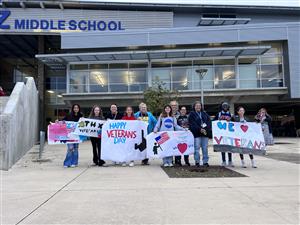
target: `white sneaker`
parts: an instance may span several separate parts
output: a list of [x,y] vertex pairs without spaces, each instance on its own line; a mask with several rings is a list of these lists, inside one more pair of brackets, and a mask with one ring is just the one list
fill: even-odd
[[168,164],[169,167],[173,167],[173,164],[171,163]]
[[74,168],[76,167],[76,165],[72,165],[69,167]]
[[228,166],[230,167],[234,167],[234,164],[232,162],[228,162]]
[[119,163],[114,161],[111,163],[114,165],[119,165]]
[[122,162],[122,167],[126,167],[127,166],[125,161],[123,164]]
[[255,164],[254,160],[251,160],[252,168],[257,168],[257,166]]
[[244,160],[241,160],[241,163],[243,168],[247,168],[245,163]]
[[64,168],[68,168],[68,166],[64,166]]
[[222,162],[221,166],[226,167],[226,165],[227,167],[226,162]]
[[130,162],[129,165],[129,167],[134,167],[134,162]]
[[163,166],[164,167],[169,167],[169,164],[168,163],[164,163]]

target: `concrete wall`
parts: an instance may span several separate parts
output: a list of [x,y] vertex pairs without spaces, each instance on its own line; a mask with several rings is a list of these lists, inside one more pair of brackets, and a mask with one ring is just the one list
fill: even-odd
[[26,85],[22,82],[18,82],[9,98],[3,111],[0,115],[0,164],[1,162],[0,169],[4,170],[8,170],[12,166],[29,150],[33,147],[37,140],[38,134],[38,93],[36,88],[35,83],[33,78],[28,78]]

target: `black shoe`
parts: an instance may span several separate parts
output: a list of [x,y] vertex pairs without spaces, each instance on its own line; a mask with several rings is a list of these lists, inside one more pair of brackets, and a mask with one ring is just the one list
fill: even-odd
[[200,167],[200,163],[195,163],[196,168],[197,167]]
[[142,161],[142,165],[150,165],[148,161],[149,161],[149,159],[145,159],[143,160]]
[[203,167],[204,166],[205,167],[209,167],[209,164],[208,163],[204,163]]
[[176,162],[174,165],[178,167],[181,167],[182,166],[181,162]]
[[191,166],[189,162],[186,162],[185,165],[189,167]]

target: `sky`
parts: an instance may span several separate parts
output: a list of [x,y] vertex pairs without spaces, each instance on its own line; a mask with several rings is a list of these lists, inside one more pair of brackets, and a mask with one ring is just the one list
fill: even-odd
[[272,6],[293,7],[300,7],[300,0],[77,0],[82,2],[86,1],[87,2],[103,2],[124,3],[140,3],[161,4],[195,4],[214,5],[235,5],[246,6],[244,5],[250,6],[248,5],[255,6]]

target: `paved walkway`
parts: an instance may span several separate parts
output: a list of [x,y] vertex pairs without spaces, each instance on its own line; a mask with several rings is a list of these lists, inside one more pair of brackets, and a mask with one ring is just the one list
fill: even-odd
[[[159,166],[160,160],[151,161],[151,166],[121,167],[110,166],[105,168],[91,167],[91,144],[87,142],[80,145],[80,167],[64,169],[62,163],[65,153],[65,146],[46,146],[43,157],[47,162],[39,163],[33,161],[39,156],[35,147],[9,171],[1,171],[1,224],[212,224],[299,224],[299,164],[262,157],[256,157],[258,168],[241,168],[238,155],[234,156],[235,170],[248,176],[240,178],[189,178],[183,179],[169,178]],[[275,153],[300,154],[300,138],[276,139],[276,142],[289,144],[279,144],[269,148],[268,153]],[[210,164],[220,164],[220,153],[214,153],[210,146]],[[245,156],[246,162],[250,165],[250,160]]]

